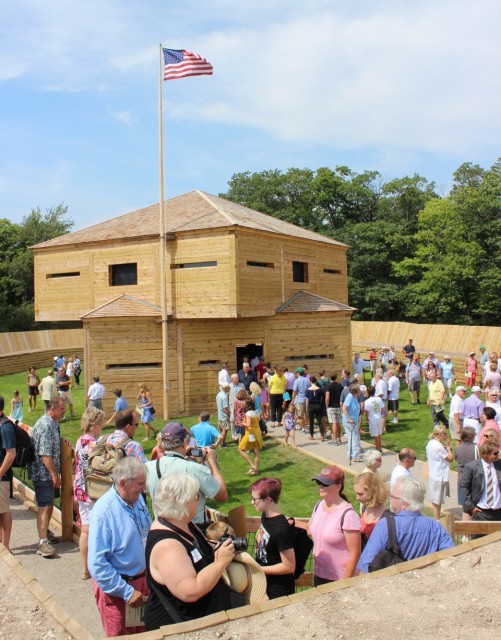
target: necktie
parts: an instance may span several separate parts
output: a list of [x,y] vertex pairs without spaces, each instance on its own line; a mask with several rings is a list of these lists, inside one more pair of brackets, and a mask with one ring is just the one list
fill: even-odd
[[493,486],[492,469],[490,464],[487,468],[487,475],[486,496],[486,500],[488,508],[493,508]]

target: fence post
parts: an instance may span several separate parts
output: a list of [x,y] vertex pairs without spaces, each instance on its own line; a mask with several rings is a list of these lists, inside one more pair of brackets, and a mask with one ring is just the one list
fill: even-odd
[[61,442],[61,509],[62,531],[62,541],[71,541],[73,537],[73,448],[71,443],[62,437]]

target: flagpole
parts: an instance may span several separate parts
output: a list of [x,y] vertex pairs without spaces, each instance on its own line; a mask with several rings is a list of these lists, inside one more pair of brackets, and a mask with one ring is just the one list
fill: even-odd
[[164,419],[168,419],[168,391],[169,387],[168,378],[168,326],[167,303],[167,285],[166,276],[167,260],[166,253],[167,249],[166,244],[166,223],[164,201],[164,169],[163,146],[163,104],[162,100],[163,84],[163,71],[164,67],[163,52],[163,48],[161,44],[159,46],[159,198],[159,219],[160,241],[161,282],[162,334],[162,377],[163,415]]

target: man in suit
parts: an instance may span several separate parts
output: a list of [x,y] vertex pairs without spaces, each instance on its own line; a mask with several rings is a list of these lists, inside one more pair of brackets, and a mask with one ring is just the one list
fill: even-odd
[[483,521],[501,521],[501,462],[499,458],[499,446],[491,442],[486,442],[479,447],[480,458],[470,462],[465,465],[460,485],[463,490],[464,501],[463,510],[472,516],[472,520]]

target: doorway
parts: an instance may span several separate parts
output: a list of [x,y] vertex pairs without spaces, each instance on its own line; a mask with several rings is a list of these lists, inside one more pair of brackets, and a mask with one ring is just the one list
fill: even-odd
[[259,344],[251,343],[253,344],[241,345],[236,345],[236,362],[237,366],[236,371],[239,371],[242,367],[244,357],[249,358],[249,363],[253,358],[258,357],[263,355],[263,343]]

